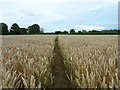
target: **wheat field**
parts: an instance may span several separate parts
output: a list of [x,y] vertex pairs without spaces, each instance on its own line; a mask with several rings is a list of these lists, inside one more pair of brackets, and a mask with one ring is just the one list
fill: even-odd
[[[100,36],[92,35],[58,35],[58,43],[64,59],[63,61],[66,69],[65,70],[67,77],[72,84],[71,85],[76,88],[118,88],[118,83],[120,79],[119,75],[118,74],[118,53],[118,36],[116,35],[98,35]],[[52,70],[51,68],[53,64],[54,50],[55,40],[57,36],[55,35],[27,35],[22,36],[18,35],[20,36],[2,36],[2,41],[0,47],[1,51],[0,56],[0,73],[0,84],[0,88],[44,88],[49,87],[53,84],[53,80],[54,76],[52,74]]]
[[2,55],[0,60],[2,64],[1,67],[2,67],[0,71],[2,72],[0,76],[0,82],[1,80],[0,87],[3,88],[40,88],[47,87],[51,84],[52,80],[51,65],[53,56],[53,52],[55,36],[40,36],[34,35],[36,36],[3,36],[2,39]]
[[106,35],[96,36],[85,35],[81,36],[74,36],[70,35],[72,36],[59,36],[59,45],[63,54],[64,58],[65,58],[64,63],[67,69],[68,77],[69,79],[76,87],[81,88],[118,88],[118,37],[117,35],[115,36]]

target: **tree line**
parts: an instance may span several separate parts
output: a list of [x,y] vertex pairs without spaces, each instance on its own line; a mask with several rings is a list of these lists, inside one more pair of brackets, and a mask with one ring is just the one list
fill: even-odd
[[28,34],[26,35],[31,34],[66,34],[70,35],[68,34],[77,35],[96,35],[109,34],[107,35],[112,34],[110,35],[115,34],[120,34],[120,30],[115,29],[107,30],[103,30],[99,31],[95,30],[87,31],[88,30],[77,31],[76,33],[75,29],[73,29],[69,30],[69,32],[65,30],[66,31],[56,31],[53,33],[44,33],[44,29],[43,28],[39,28],[41,27],[37,24],[34,24],[30,26],[27,28],[20,28],[18,24],[16,23],[12,24],[12,25],[8,31],[8,27],[7,24],[3,23],[0,23],[0,27],[2,27],[2,35],[24,35]]
[[55,34],[66,34],[79,35],[105,35],[103,34],[107,35],[108,34],[109,35],[120,34],[120,30],[115,29],[107,30],[102,30],[100,31],[96,30],[86,31],[88,30],[77,31],[77,32],[73,29],[72,28],[69,32],[67,31],[62,31],[64,32],[59,31],[55,31]]
[[41,28],[40,27],[38,24],[34,24],[30,26],[27,28],[20,28],[18,24],[16,23],[12,24],[12,25],[8,31],[8,27],[7,24],[3,23],[0,23],[0,25],[2,28],[2,35],[18,35],[31,34],[37,34],[44,33],[44,30]]

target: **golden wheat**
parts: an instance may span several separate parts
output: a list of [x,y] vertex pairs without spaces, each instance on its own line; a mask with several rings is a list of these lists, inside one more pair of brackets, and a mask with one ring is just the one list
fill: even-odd
[[[118,80],[119,82],[118,73],[118,41],[117,36],[87,36],[83,35],[85,36],[59,36],[59,45],[65,58],[64,63],[65,64],[68,75],[67,75],[73,84],[74,83],[75,87],[86,88],[118,88]],[[56,36],[35,36],[32,35],[28,36],[3,36],[2,41],[2,53],[0,53],[0,73],[0,82],[0,88],[14,88],[12,87],[19,88],[35,88],[48,87],[53,82],[52,80],[51,65],[53,61],[52,59],[53,55],[54,41]]]
[[112,36],[108,35],[104,36],[105,35],[97,36],[88,36],[85,35],[81,36],[59,36],[59,44],[65,59],[64,62],[68,72],[69,73],[68,76],[71,81],[71,82],[76,84],[76,87],[85,88],[118,88],[118,40],[117,36]]
[[56,36],[40,36],[35,35],[31,36],[3,36],[2,39],[2,54],[0,58],[0,60],[2,67],[0,70],[2,72],[0,75],[0,82],[1,80],[0,87],[3,88],[38,88],[45,87],[49,86],[52,79],[51,68],[52,59],[53,55],[54,41]]

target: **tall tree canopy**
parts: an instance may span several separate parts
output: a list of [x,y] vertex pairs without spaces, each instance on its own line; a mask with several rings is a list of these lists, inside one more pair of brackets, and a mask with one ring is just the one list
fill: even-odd
[[0,32],[4,35],[7,35],[9,31],[8,30],[8,26],[4,23],[0,23],[0,25],[2,28],[1,27],[2,31],[1,29],[2,32]]
[[17,23],[14,23],[11,27],[10,32],[13,34],[21,34],[20,28],[19,27]]
[[73,29],[71,29],[70,32],[70,34],[75,34],[75,30]]
[[40,26],[37,24],[33,24],[33,25],[28,27],[28,30],[30,34],[35,34],[40,33]]

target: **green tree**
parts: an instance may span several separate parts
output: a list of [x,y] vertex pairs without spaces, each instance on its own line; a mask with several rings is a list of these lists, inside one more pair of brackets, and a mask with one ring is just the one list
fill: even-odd
[[73,29],[71,29],[70,32],[70,34],[75,34],[75,30]]
[[8,26],[4,23],[0,23],[1,28],[2,26],[2,30],[1,30],[3,35],[7,35],[9,33],[8,28]]
[[21,34],[27,34],[28,33],[26,28],[20,28]]
[[63,34],[68,34],[68,31],[64,30],[66,31],[63,31]]
[[94,30],[86,32],[89,34],[100,34],[100,31]]
[[83,33],[87,33],[87,31],[86,30],[82,30]]
[[40,26],[37,24],[33,24],[33,25],[28,27],[28,30],[30,34],[35,34],[40,33]]
[[11,27],[10,31],[12,35],[13,34],[17,35],[21,34],[20,28],[19,27],[17,23],[14,23]]
[[55,34],[62,34],[62,32],[60,31],[55,31]]
[[82,34],[82,32],[80,31],[78,31],[78,34]]

